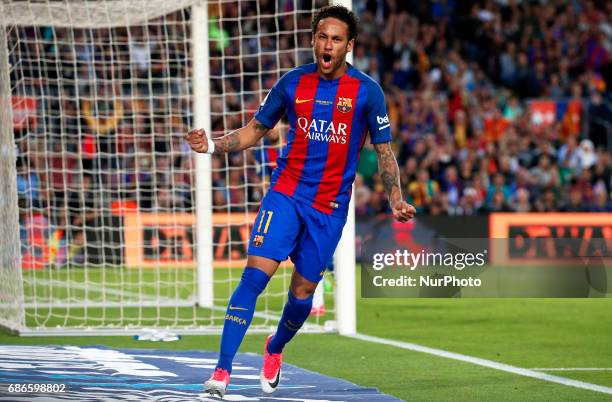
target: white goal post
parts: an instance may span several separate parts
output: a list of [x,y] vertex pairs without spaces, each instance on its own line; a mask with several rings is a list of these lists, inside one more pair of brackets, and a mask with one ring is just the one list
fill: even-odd
[[[167,329],[182,333],[220,333],[227,301],[240,276],[244,261],[246,240],[263,193],[267,190],[275,155],[282,145],[286,123],[280,122],[272,135],[252,150],[222,157],[192,154],[182,138],[190,127],[201,127],[218,137],[246,123],[272,85],[288,69],[311,60],[310,21],[313,11],[328,1],[277,0],[264,3],[254,0],[165,0],[27,1],[0,2],[0,288],[0,326],[25,336],[135,334],[146,328]],[[343,334],[356,333],[354,208],[352,202],[349,217],[335,260],[334,294],[324,296],[330,307],[326,315],[310,319],[303,330],[314,332],[336,330]],[[269,332],[278,322],[286,298],[292,266],[285,262],[259,300],[251,332]],[[349,0],[339,2],[350,8]]]

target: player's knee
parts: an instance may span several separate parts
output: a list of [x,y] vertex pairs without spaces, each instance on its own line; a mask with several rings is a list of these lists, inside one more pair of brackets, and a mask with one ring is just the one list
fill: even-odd
[[300,283],[291,283],[291,292],[295,297],[299,299],[303,299],[311,297],[314,293],[316,288],[316,284],[304,282]]
[[244,286],[248,288],[257,295],[261,294],[267,285],[269,281],[269,277],[264,271],[260,269],[255,267],[251,267],[247,266],[243,272],[241,279],[241,286]]

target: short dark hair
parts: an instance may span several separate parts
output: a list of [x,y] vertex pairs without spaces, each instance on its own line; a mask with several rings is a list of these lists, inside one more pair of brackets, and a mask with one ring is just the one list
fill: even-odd
[[319,23],[322,19],[329,18],[334,18],[340,20],[348,25],[348,41],[357,37],[358,18],[352,11],[341,5],[331,5],[320,8],[313,14],[312,23],[312,33],[315,34]]

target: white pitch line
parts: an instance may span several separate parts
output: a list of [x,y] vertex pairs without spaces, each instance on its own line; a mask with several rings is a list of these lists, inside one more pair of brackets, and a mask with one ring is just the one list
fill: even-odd
[[531,370],[540,371],[612,371],[612,368],[531,368]]
[[481,358],[471,356],[428,347],[406,342],[386,339],[357,333],[353,335],[347,335],[347,337],[370,342],[392,346],[408,350],[420,352],[455,360],[469,363],[498,370],[528,377],[572,387],[608,394],[612,395],[612,388],[604,386],[571,379],[548,374],[530,369],[522,368]]

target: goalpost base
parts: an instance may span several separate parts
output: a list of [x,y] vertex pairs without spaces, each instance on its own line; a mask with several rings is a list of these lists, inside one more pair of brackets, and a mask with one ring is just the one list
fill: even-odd
[[20,330],[12,327],[7,326],[1,323],[0,324],[0,332],[4,332],[9,334],[12,335],[20,335]]

